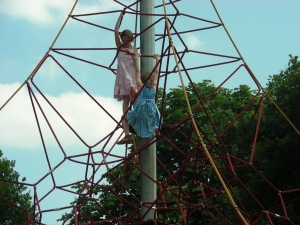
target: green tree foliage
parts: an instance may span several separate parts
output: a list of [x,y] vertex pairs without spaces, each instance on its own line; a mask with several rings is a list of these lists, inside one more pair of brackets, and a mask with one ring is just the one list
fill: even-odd
[[[78,221],[82,223],[103,220],[102,224],[113,224],[110,222],[103,222],[105,220],[111,220],[114,218],[126,219],[130,215],[135,221],[138,217],[139,211],[133,213],[134,209],[141,203],[136,199],[140,199],[140,174],[129,161],[125,163],[117,166],[105,175],[106,184],[102,185],[80,184],[74,185],[72,188],[79,194],[79,198],[71,203],[72,206],[78,206],[86,215],[79,214]],[[67,224],[74,224],[74,217],[70,214],[66,213],[59,219],[56,221],[67,221]],[[136,163],[134,157],[131,163]],[[127,176],[129,172],[131,176]]]
[[[209,79],[202,82],[187,86],[186,89],[195,120],[201,133],[204,142],[218,166],[223,169],[219,170],[227,180],[234,180],[236,175],[228,169],[229,162],[226,157],[227,153],[247,161],[253,140],[253,134],[255,127],[253,121],[257,120],[257,112],[259,99],[256,95],[256,91],[251,91],[247,85],[242,85],[232,90],[224,87],[217,89]],[[170,132],[166,136],[173,145],[163,141],[158,142],[158,152],[159,158],[164,166],[170,171],[174,173],[179,170],[185,160],[191,160],[184,157],[186,156],[199,159],[198,164],[190,163],[182,173],[178,173],[177,177],[182,177],[183,184],[188,187],[185,191],[190,197],[194,204],[201,204],[209,199],[210,203],[205,205],[206,211],[200,206],[197,211],[191,211],[188,220],[188,224],[209,224],[213,221],[212,216],[216,219],[221,218],[217,211],[224,216],[233,209],[231,205],[225,197],[220,194],[216,197],[216,192],[222,188],[220,183],[203,150],[197,143],[197,139],[195,134],[192,130],[190,120],[187,122],[177,126],[180,132]],[[174,88],[167,94],[164,103],[164,121],[170,124],[178,124],[178,118],[184,118],[188,112],[181,88]],[[232,182],[231,185],[238,197],[247,196],[244,189],[237,183]],[[158,174],[162,180],[168,175],[160,172],[165,170],[158,165]],[[236,166],[239,166],[240,162],[231,158],[231,163]],[[176,148],[181,149],[187,153],[194,152],[194,155],[186,154],[176,150]],[[205,184],[201,190],[199,186],[200,183]],[[185,135],[190,137],[191,141],[187,141]],[[202,191],[207,194],[205,198],[202,194]],[[203,104],[199,103],[199,96]],[[201,150],[199,151],[194,151],[196,148]],[[248,134],[244,134],[248,129]],[[171,196],[174,200],[175,195]]]
[[[170,132],[167,127],[162,130],[166,139],[160,139],[157,143],[157,153],[160,160],[157,166],[157,178],[162,182],[161,187],[164,192],[159,191],[158,195],[163,193],[165,201],[169,201],[166,207],[178,209],[178,200],[187,198],[195,204],[200,204],[210,199],[211,205],[206,205],[208,212],[213,207],[222,214],[234,209],[222,195],[214,198],[215,190],[220,190],[221,186],[202,149],[200,152],[197,137],[191,126],[191,121],[189,117],[181,124],[182,120],[188,115],[188,111],[181,88],[177,87],[170,90],[162,100],[163,92],[159,89],[158,100],[158,105],[162,110],[164,121],[171,126],[175,126],[179,130]],[[189,84],[186,88],[195,119],[204,137],[204,141],[215,158],[219,166],[229,162],[224,158],[228,150],[233,155],[237,154],[246,161],[249,154],[249,147],[253,141],[242,136],[243,132],[249,128],[251,119],[255,114],[256,104],[246,105],[249,101],[257,104],[258,100],[248,86],[243,85],[233,90],[222,87],[213,93],[216,88],[210,80],[206,80],[196,84]],[[110,219],[114,217],[126,219],[140,203],[137,199],[140,199],[140,172],[134,168],[135,159],[125,165],[119,165],[113,170],[106,174],[107,188],[103,186],[92,187],[94,193],[90,195],[84,195],[83,199],[77,199],[71,204],[79,206],[83,204],[82,210],[86,215],[79,218],[81,222],[88,222],[87,218],[93,221],[99,221],[105,215],[105,219]],[[209,224],[212,220],[211,216],[199,206],[197,210],[188,211],[189,224],[199,224],[199,220],[203,224]],[[181,215],[176,211],[158,210],[158,218],[169,223],[176,223],[182,219]],[[69,224],[75,223],[70,214],[64,214],[60,221],[68,220]],[[189,164],[182,170],[182,165],[193,158],[204,159],[198,162]],[[225,169],[221,172],[229,179],[234,177],[233,173]],[[125,191],[118,182],[116,178],[124,182],[129,191]],[[170,175],[176,173],[176,180],[166,180]],[[134,212],[130,219],[138,219],[138,212]],[[73,187],[78,191],[82,190],[83,184]],[[183,194],[178,184],[187,187]],[[206,183],[205,187],[200,191],[199,183]],[[201,197],[201,191],[206,192],[207,197]],[[164,204],[157,204],[158,208],[162,208]],[[228,126],[235,119],[234,126]],[[217,211],[213,218],[219,218]],[[124,199],[120,201],[119,195]],[[200,99],[204,103],[200,105]],[[226,144],[227,150],[223,149]],[[227,130],[226,134],[222,133]],[[125,176],[128,172],[129,176]]]
[[[256,177],[249,180],[248,186],[255,191],[255,194],[266,209],[275,204],[281,205],[280,196],[283,197],[289,218],[296,224],[300,224],[299,210],[300,206],[299,201],[288,202],[300,196],[300,191],[288,193],[284,193],[284,191],[299,188],[300,184],[299,176],[300,172],[299,162],[300,156],[300,139],[299,135],[275,107],[273,103],[268,99],[266,99],[264,108],[256,154],[254,164],[262,173],[277,189],[274,189],[260,178]],[[291,56],[286,69],[279,71],[281,72],[270,77],[266,88],[267,92],[293,124],[299,131],[300,127],[300,63],[297,56]],[[279,215],[284,215],[283,207],[276,207],[269,210]],[[283,224],[279,218],[277,224]]]
[[[291,201],[299,196],[299,191],[282,194],[283,204],[279,198],[281,193],[277,190],[284,191],[300,187],[299,173],[300,141],[299,136],[291,127],[268,99],[264,100],[261,122],[254,154],[253,164],[248,164],[253,147],[253,142],[262,102],[261,94],[245,85],[232,89],[222,87],[217,89],[210,80],[205,80],[199,83],[189,84],[186,89],[195,120],[208,150],[219,167],[222,175],[228,183],[234,196],[235,201],[240,209],[247,214],[253,215],[251,221],[264,210],[280,215],[284,215],[282,205],[286,207],[290,219],[296,224],[300,223],[298,213],[299,201]],[[230,221],[237,222],[235,210],[229,202],[216,175],[201,146],[193,129],[182,90],[178,87],[172,89],[166,94],[159,88],[157,103],[163,115],[164,122],[170,126],[163,126],[161,132],[165,138],[158,138],[157,147],[157,154],[159,161],[157,165],[157,179],[161,182],[158,191],[158,197],[163,194],[166,205],[160,202],[156,205],[159,210],[157,216],[159,220],[172,224],[180,223],[182,217],[178,210],[163,210],[163,207],[178,209],[179,201],[184,208],[185,201],[197,207],[185,209],[187,224],[210,224],[223,217]],[[82,211],[77,219],[81,222],[103,221],[118,218],[124,220],[130,218],[127,223],[137,220],[140,212],[135,211],[140,205],[140,178],[141,174],[137,168],[139,164],[134,157],[125,163],[117,166],[105,174],[106,183],[102,185],[98,184],[79,184],[72,187],[81,195],[71,204],[78,206]],[[300,129],[300,77],[298,57],[291,57],[288,64],[288,68],[275,75],[271,76],[266,90],[297,128]],[[59,221],[66,221],[66,224],[74,224],[73,214],[64,214]],[[275,224],[284,224],[286,220],[277,219],[271,216]],[[259,224],[269,224],[267,217],[259,219]],[[238,169],[231,171],[230,165]],[[108,221],[103,224],[115,224]],[[262,178],[259,173],[267,178]],[[270,185],[268,181],[275,186]]]
[[[0,225],[11,225],[22,224],[27,221],[27,209],[29,209],[31,205],[30,202],[32,198],[30,192],[26,192],[27,187],[23,185],[12,182],[24,182],[26,179],[24,176],[20,181],[20,174],[14,170],[15,164],[15,160],[9,160],[3,156],[3,153],[0,149]],[[4,180],[11,181],[11,182],[4,182]]]

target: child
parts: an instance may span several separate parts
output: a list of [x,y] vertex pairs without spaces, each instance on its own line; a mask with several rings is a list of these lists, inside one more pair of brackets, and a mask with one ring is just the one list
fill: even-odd
[[[131,100],[135,97],[130,93],[136,93],[137,89],[136,87],[135,72],[135,65],[131,56],[129,55],[134,53],[134,48],[131,44],[133,36],[132,32],[129,30],[125,30],[119,35],[119,30],[121,19],[125,13],[122,11],[116,23],[114,31],[115,35],[115,42],[118,49],[117,59],[118,61],[117,67],[116,78],[114,88],[114,98],[118,99],[118,101],[123,101],[123,107],[122,105],[123,112],[123,116],[128,108]],[[122,125],[125,135],[125,137],[120,141],[116,143],[118,144],[131,143],[131,137],[129,134],[129,128],[128,123],[125,118],[122,121]]]
[[[158,63],[160,58],[157,54],[153,56],[156,60],[156,67],[152,75],[150,77],[150,73],[145,73],[141,75],[139,65],[139,58],[140,56],[135,49],[135,53],[132,57],[134,61],[135,65],[136,73],[136,80],[138,91],[142,89],[138,96],[137,101],[133,110],[127,113],[126,118],[131,126],[133,127],[138,136],[144,138],[148,138],[152,136],[155,132],[155,130],[159,127],[160,119],[160,113],[156,105],[155,100],[155,94],[156,92],[159,67]],[[142,87],[145,84],[143,88]]]

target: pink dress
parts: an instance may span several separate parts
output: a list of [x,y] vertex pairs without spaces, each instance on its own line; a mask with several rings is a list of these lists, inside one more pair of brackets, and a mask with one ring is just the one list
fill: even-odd
[[[134,99],[134,95],[130,93],[135,93],[137,90],[136,79],[135,68],[133,60],[130,55],[122,51],[119,51],[117,56],[118,62],[117,67],[116,78],[114,88],[114,98],[118,99],[118,101],[122,101],[124,96],[129,96],[131,101]],[[132,54],[134,51],[134,49],[131,45],[131,47],[127,48]]]

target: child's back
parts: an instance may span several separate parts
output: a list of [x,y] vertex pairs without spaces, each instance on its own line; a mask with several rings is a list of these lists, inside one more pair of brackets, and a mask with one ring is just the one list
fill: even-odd
[[155,132],[155,130],[159,127],[160,117],[160,113],[156,105],[155,100],[155,89],[153,88],[149,88],[143,87],[138,97],[137,102],[134,108],[134,110],[128,112],[126,116],[127,119],[129,123],[134,129],[138,136],[145,138],[151,137]]
[[[131,96],[130,91],[132,88],[135,92],[136,90],[135,67],[135,66],[131,56],[127,53],[119,50],[117,58],[118,60],[117,71],[114,89],[114,98],[118,99],[120,101],[124,100],[124,96],[129,96],[130,100],[134,100],[133,99],[134,96]],[[128,52],[133,53],[134,51],[132,46],[126,48]]]

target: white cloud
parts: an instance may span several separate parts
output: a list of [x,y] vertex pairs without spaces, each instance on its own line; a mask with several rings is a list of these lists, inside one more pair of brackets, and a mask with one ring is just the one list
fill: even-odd
[[[44,25],[64,21],[67,17],[71,10],[76,0],[11,0],[2,0],[0,3],[0,12],[8,15],[15,19],[24,19],[30,21],[31,23]],[[123,9],[122,6],[113,1],[103,0],[84,0],[78,2],[72,14],[79,14],[100,12],[119,9]],[[126,1],[125,5],[127,3],[132,1]]]
[[[46,95],[46,97],[53,105],[81,138],[89,145],[93,145],[103,138],[115,129],[116,123],[89,97],[84,93],[76,93],[71,92],[62,94],[57,97]],[[42,145],[33,111],[28,93],[27,88],[23,87],[0,112],[0,148],[10,148],[33,149],[41,148]],[[38,100],[46,116],[63,148],[71,149],[80,146],[84,146],[78,138],[62,120],[41,97],[40,94],[36,94]],[[93,96],[118,122],[122,113],[120,104],[115,100],[111,98],[107,98],[100,96]],[[47,146],[54,147],[58,146],[51,131],[37,106],[36,107],[44,139]],[[2,106],[4,103],[20,85],[18,82],[13,84],[0,84],[0,105]],[[111,146],[122,130],[119,128],[109,145]]]
[[[187,33],[182,36],[184,42],[188,49],[195,50],[200,50],[204,43],[200,41],[199,37],[191,33]],[[186,48],[182,45],[181,41],[174,39],[174,44],[178,52],[179,51],[184,51],[185,49]]]
[[59,71],[57,64],[52,60],[47,60],[41,67],[39,70],[39,74],[40,73],[42,77],[47,78],[51,79],[49,80],[53,80],[58,77],[59,72],[58,69]]
[[28,20],[33,23],[38,24],[47,24],[52,23],[64,14],[64,15],[68,15],[68,11],[72,6],[74,0],[66,0],[62,1],[58,0],[42,0],[38,1],[34,0],[21,0],[23,1],[15,0],[5,0],[0,3],[0,8],[2,12],[16,19],[24,19]]
[[200,48],[203,44],[198,37],[192,34],[186,34],[185,37],[185,42],[187,46],[189,49],[193,49],[195,50]]
[[[87,1],[80,1],[76,7],[74,11],[74,14],[78,14],[91,13],[109,11],[119,9],[123,9],[119,4],[114,1],[102,0],[94,0],[90,1],[85,0]],[[127,4],[126,2],[125,4]]]

